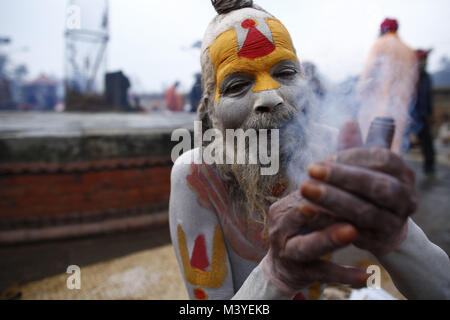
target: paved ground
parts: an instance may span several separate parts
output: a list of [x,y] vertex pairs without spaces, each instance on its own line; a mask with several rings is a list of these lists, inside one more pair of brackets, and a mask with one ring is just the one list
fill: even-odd
[[170,244],[131,254],[115,259],[80,268],[80,290],[69,290],[66,285],[71,275],[64,273],[26,284],[10,290],[11,296],[17,296],[20,291],[20,298],[24,300],[112,300],[128,300],[132,299],[145,300],[171,300],[188,299],[183,279],[178,266],[172,244]]
[[103,236],[68,240],[53,242],[46,242],[28,245],[23,245],[7,247],[0,247],[0,292],[17,283],[23,284],[29,282],[64,273],[69,265],[77,265],[83,267],[111,260],[134,253],[161,247],[170,243],[169,227],[162,227],[157,229],[142,230],[131,233],[122,233]]
[[[110,270],[109,277],[104,279],[111,287],[102,287],[105,292],[116,292],[111,298],[124,298],[124,294],[129,293],[128,298],[182,298],[186,296],[180,275],[177,271],[176,261],[171,247],[168,226],[156,229],[97,237],[10,247],[0,247],[0,292],[18,282],[22,284],[41,279],[52,277],[41,282],[37,282],[21,288],[28,288],[22,297],[35,298],[52,298],[52,295],[42,295],[43,288],[55,283],[63,284],[62,279],[66,279],[65,271],[68,265],[75,264],[88,270],[94,279],[94,274],[103,268]],[[420,206],[418,212],[412,217],[422,228],[431,240],[450,254],[450,167],[445,161],[440,164],[434,177],[427,177],[422,174],[419,154],[414,152],[407,155],[408,162],[417,173],[417,187],[420,198]],[[134,297],[132,288],[122,285],[124,281],[132,279],[142,279],[145,275],[150,284],[156,281],[165,281],[166,290],[160,292],[161,285],[152,287],[156,290],[142,292],[142,296]],[[112,266],[121,269],[121,273],[117,275],[111,273]],[[97,292],[96,295],[82,297],[109,298]],[[173,276],[169,279],[164,277],[169,270]],[[139,264],[148,269],[138,268]],[[80,296],[68,296],[75,299]],[[109,291],[112,287],[116,291]],[[159,263],[164,260],[164,264]]]

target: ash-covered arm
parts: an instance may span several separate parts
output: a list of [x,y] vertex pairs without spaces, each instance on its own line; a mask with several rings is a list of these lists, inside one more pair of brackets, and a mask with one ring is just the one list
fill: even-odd
[[391,276],[396,286],[404,296],[410,299],[450,299],[450,263],[449,256],[442,249],[431,242],[420,228],[409,218],[407,236],[403,243],[394,251],[384,256],[378,258],[381,263]]

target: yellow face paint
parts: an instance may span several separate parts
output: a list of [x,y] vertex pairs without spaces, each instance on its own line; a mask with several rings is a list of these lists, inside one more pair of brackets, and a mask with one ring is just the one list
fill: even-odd
[[216,72],[216,80],[217,86],[215,98],[216,104],[219,100],[220,96],[220,85],[227,76],[233,73],[240,72],[250,74],[255,77],[255,85],[252,92],[257,92],[276,89],[280,87],[279,83],[271,77],[270,71],[274,65],[284,60],[293,60],[298,62],[289,33],[279,20],[273,19],[267,19],[259,21],[247,19],[233,29],[228,30],[222,33],[212,44],[209,48],[210,56]]

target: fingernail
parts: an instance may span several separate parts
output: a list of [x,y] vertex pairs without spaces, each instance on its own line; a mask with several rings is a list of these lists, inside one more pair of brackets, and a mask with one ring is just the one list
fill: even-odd
[[307,198],[311,200],[319,200],[322,196],[322,187],[317,183],[312,181],[308,181],[302,185],[301,190],[302,195]]
[[298,209],[300,213],[301,213],[306,217],[310,219],[315,217],[318,213],[315,209],[310,206],[306,205],[300,205]]
[[340,227],[335,231],[334,236],[335,240],[340,243],[348,243],[352,241],[356,238],[357,234],[356,230],[353,226],[349,225],[345,225],[345,226]]
[[313,164],[308,167],[308,172],[311,177],[316,179],[325,181],[327,179],[328,173],[328,169],[325,165],[321,164]]

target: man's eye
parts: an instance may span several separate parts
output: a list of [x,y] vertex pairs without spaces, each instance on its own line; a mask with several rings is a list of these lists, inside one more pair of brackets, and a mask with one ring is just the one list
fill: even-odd
[[293,77],[298,73],[297,70],[289,68],[290,69],[283,69],[276,73],[277,78],[278,77],[285,78],[289,78]]
[[248,85],[248,82],[241,81],[243,82],[238,82],[228,85],[225,89],[224,94],[231,94],[238,93],[245,89]]

